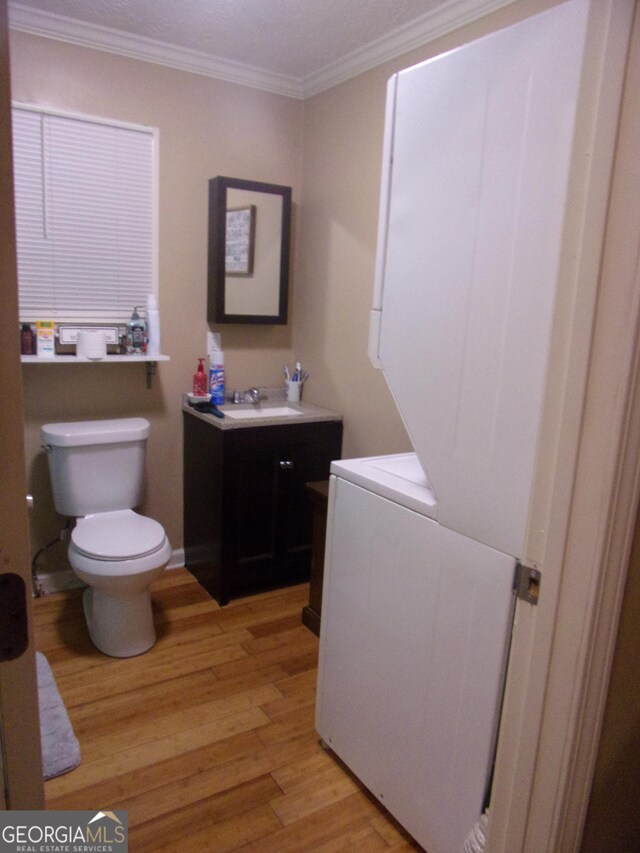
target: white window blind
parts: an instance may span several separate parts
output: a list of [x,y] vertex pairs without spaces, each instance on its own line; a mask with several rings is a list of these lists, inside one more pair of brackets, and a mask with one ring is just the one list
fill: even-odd
[[89,321],[126,322],[135,305],[145,306],[147,294],[156,292],[156,201],[155,135],[152,129],[113,124],[80,116],[70,116],[13,106],[14,165],[20,320]]

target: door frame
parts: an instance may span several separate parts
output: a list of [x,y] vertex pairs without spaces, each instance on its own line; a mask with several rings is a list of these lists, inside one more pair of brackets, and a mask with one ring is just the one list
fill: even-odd
[[[566,390],[565,409],[569,416],[560,450],[570,447],[571,430],[580,450],[562,465],[551,506],[555,514],[553,559],[559,559],[563,569],[552,594],[545,568],[539,608],[519,604],[517,616],[518,657],[515,661],[519,685],[508,689],[507,712],[503,722],[487,851],[544,850],[576,850],[592,777],[593,741],[597,742],[637,502],[640,449],[637,327],[640,317],[637,301],[640,278],[629,257],[640,250],[639,217],[623,223],[614,212],[632,207],[631,196],[640,197],[640,182],[634,174],[629,182],[619,159],[609,222],[606,253],[591,352],[579,335],[574,341],[573,360],[589,361],[589,377],[577,413],[571,411],[577,395]],[[12,808],[43,808],[42,783],[33,744],[38,743],[34,653],[31,639],[29,650],[17,661],[0,665],[0,704]],[[17,354],[4,347],[0,355],[0,390],[3,394],[4,419],[14,425],[9,434],[12,458],[17,445],[23,481],[11,490],[11,517],[18,531],[15,568],[28,579],[28,523],[25,503],[20,366]],[[6,154],[6,128],[9,121],[6,0],[0,0],[0,145]],[[17,326],[17,308],[5,309],[6,298],[15,299],[15,260],[13,271],[1,290],[0,333],[9,341]],[[0,219],[0,270],[5,274],[8,257],[16,252],[5,239],[12,227]],[[591,336],[591,319],[583,304],[576,307],[576,319]],[[637,127],[622,129],[618,149],[626,142],[640,139]],[[0,514],[2,537],[7,526],[5,516]],[[637,52],[638,28],[634,32],[634,56]],[[630,95],[625,110],[633,114]],[[22,717],[13,708],[30,711]],[[597,505],[597,513],[584,510]],[[6,433],[0,432],[3,448]]]
[[3,410],[0,426],[0,449],[3,467],[3,480],[0,492],[0,573],[10,572],[18,574],[24,580],[29,639],[26,651],[16,659],[0,663],[0,740],[3,786],[0,790],[0,808],[23,809],[43,809],[44,805],[37,684],[31,601],[30,553],[26,488],[21,368],[19,350],[15,231],[13,207],[13,191],[7,2],[0,0],[0,196],[3,200],[0,210],[0,282],[0,394]]
[[[542,582],[539,607],[518,602],[503,721],[501,727],[486,853],[579,851],[588,803],[640,492],[640,348],[637,337],[640,326],[640,172],[637,153],[640,136],[640,111],[636,95],[640,81],[640,32],[637,3],[632,0],[611,0],[596,7],[604,32],[612,36],[609,45],[617,45],[613,55],[604,50],[592,58],[607,70],[598,101],[605,108],[586,150],[592,153],[582,200],[584,218],[574,299],[568,310],[566,358],[559,362],[557,446],[542,448],[541,465],[552,470],[547,483],[549,510],[542,559]],[[617,113],[616,66],[625,86],[619,119]],[[628,61],[620,69],[621,45],[630,43]],[[607,220],[604,234],[597,220],[599,207]],[[615,150],[611,181],[606,177]]]

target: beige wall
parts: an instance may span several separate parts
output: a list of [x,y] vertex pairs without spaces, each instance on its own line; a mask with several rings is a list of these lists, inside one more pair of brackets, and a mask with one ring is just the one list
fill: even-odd
[[405,450],[411,448],[382,374],[371,366],[367,353],[369,313],[372,303],[386,81],[387,72],[370,72],[305,102],[303,198],[298,221],[302,238],[297,269],[293,337],[296,355],[313,372],[309,387],[318,402],[345,413],[344,455],[350,457]]
[[[152,390],[146,388],[144,365],[23,365],[27,466],[27,477],[37,505],[31,520],[35,548],[55,537],[61,524],[53,509],[44,453],[40,449],[39,425],[48,421],[135,415],[148,417],[152,424],[147,471],[147,493],[144,510],[164,524],[174,549],[182,547],[182,436],[180,393],[189,390],[199,355],[206,356],[206,295],[208,179],[219,174],[293,186],[294,205],[300,201],[302,104],[294,100],[155,65],[14,32],[11,37],[12,93],[15,100],[159,127],[160,175],[159,299],[163,349],[172,361],[159,364]],[[292,362],[291,327],[226,326],[221,328],[229,386],[274,385],[281,381],[283,364]],[[42,568],[47,571],[66,565],[64,545],[49,551]]]
[[[160,364],[152,391],[146,389],[142,365],[23,366],[28,476],[37,507],[32,519],[34,547],[56,536],[60,525],[52,506],[44,456],[40,450],[39,425],[50,420],[142,414],[152,421],[145,510],[165,525],[175,549],[182,547],[181,417],[179,406],[180,391],[188,390],[198,356],[204,355],[206,329],[207,179],[218,174],[292,185],[294,208],[290,317],[288,327],[221,326],[229,388],[279,384],[283,365],[299,359],[311,373],[304,399],[342,412],[345,423],[343,455],[348,457],[410,450],[410,442],[382,375],[371,366],[367,356],[368,322],[372,296],[386,82],[391,73],[551,4],[554,0],[524,0],[475,24],[302,102],[146,63],[19,33],[12,32],[13,98],[22,101],[157,126],[160,130],[160,296],[163,348],[172,361]],[[57,546],[48,553],[52,568],[64,562],[64,547]]]

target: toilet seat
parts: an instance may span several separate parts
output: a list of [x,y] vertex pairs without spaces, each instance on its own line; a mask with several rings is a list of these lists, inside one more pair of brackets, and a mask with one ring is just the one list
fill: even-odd
[[71,534],[71,539],[76,552],[90,559],[116,562],[140,559],[154,554],[162,549],[166,541],[165,531],[157,521],[141,515],[130,509],[125,509],[91,515],[79,519]]

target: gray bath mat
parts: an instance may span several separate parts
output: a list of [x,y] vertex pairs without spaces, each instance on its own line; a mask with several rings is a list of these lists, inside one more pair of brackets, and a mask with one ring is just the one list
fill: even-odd
[[80,749],[78,740],[75,736],[65,707],[58,690],[50,665],[42,653],[37,652],[36,657],[43,771],[43,775],[45,780],[61,775],[77,767],[80,762]]

